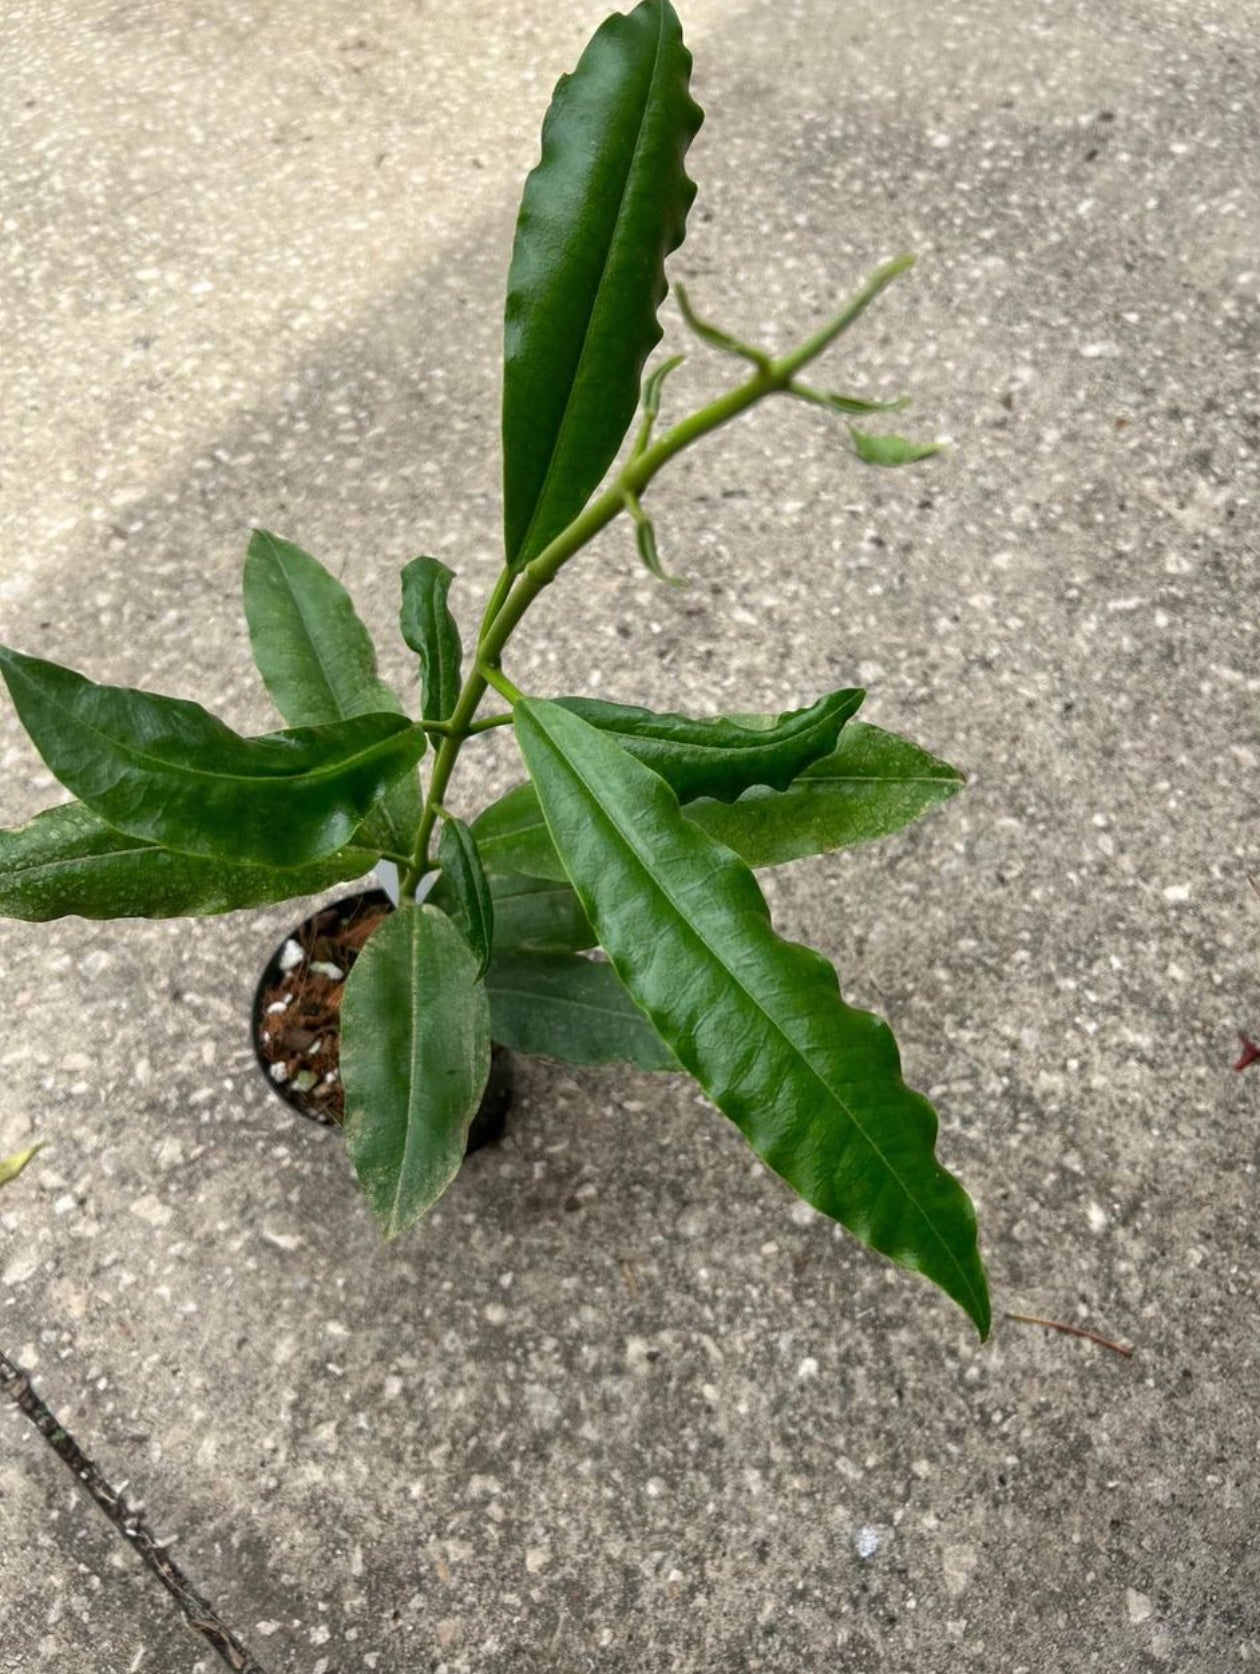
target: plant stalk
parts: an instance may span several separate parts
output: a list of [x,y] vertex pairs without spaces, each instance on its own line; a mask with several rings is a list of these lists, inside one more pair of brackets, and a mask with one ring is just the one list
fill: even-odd
[[629,460],[610,485],[536,556],[515,573],[505,566],[496,583],[483,614],[474,661],[437,752],[412,859],[402,883],[402,893],[411,895],[429,865],[429,843],[462,745],[473,729],[476,713],[489,684],[485,670],[496,671],[510,637],[536,598],[555,578],[562,567],[640,497],[659,471],[677,454],[771,395],[788,391],[796,374],[826,350],[915,259],[907,255],[883,264],[846,305],[816,333],[783,358],[761,360],[743,383],[683,419]]

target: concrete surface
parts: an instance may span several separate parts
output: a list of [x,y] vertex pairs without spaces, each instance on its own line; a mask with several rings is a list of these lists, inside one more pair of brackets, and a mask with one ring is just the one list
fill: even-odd
[[[274,1674],[734,1671],[864,1674],[1212,1674],[1260,1665],[1257,1200],[1260,1071],[1234,1076],[1235,1030],[1259,1024],[1257,551],[1260,13],[1222,0],[902,0],[838,7],[825,0],[690,0],[685,15],[708,121],[692,157],[702,196],[675,269],[706,314],[787,344],[879,259],[908,247],[923,260],[834,363],[836,382],[915,393],[914,433],[949,435],[954,453],[911,474],[860,471],[823,415],[783,407],[709,442],[653,494],[665,559],[695,583],[681,596],[652,585],[615,529],[521,635],[517,681],[680,706],[772,706],[861,678],[870,713],[968,770],[966,797],[881,849],[804,864],[768,881],[779,923],[832,955],[852,997],[883,1009],[943,1118],[942,1152],[978,1198],[997,1305],[1089,1324],[1137,1345],[1133,1360],[1004,1322],[982,1349],[957,1310],[805,1213],[683,1081],[524,1064],[510,1141],[472,1161],[422,1234],[381,1246],[333,1138],[288,1116],[253,1076],[244,1013],[258,962],[297,912],[281,908],[198,925],[3,927],[2,1151],[38,1133],[50,1148],[0,1205],[0,1337],[106,1470],[137,1493],[180,1561]],[[421,549],[455,562],[470,601],[495,570],[498,311],[516,197],[551,85],[602,13],[601,4],[52,0],[4,7],[3,638],[97,675],[206,699],[243,730],[270,724],[236,599],[248,522],[259,519],[337,564],[382,635],[395,611],[397,565]],[[192,1673],[210,1660],[36,1437],[11,1413],[0,1420],[0,1671]],[[2,816],[13,824],[56,796],[6,708]],[[459,782],[469,808],[515,775],[496,739]],[[715,388],[728,369],[697,353],[673,395]]]

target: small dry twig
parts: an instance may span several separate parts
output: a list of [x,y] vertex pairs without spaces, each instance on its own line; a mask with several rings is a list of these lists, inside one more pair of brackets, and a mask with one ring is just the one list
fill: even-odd
[[202,1635],[235,1674],[267,1674],[165,1551],[145,1522],[101,1473],[38,1395],[28,1374],[0,1350],[0,1390],[28,1418],[106,1516],[115,1525],[173,1597],[191,1626]]
[[1126,1358],[1133,1356],[1134,1349],[1106,1338],[1088,1329],[1035,1316],[1006,1311],[1004,1317],[1014,1322],[1046,1328],[1091,1342]]

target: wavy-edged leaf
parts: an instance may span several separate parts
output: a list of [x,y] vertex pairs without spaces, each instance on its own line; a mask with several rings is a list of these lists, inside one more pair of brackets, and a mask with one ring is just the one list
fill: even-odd
[[465,1153],[468,1133],[488,1077],[490,1064],[489,1005],[469,946],[458,928],[437,908],[406,903],[381,923],[361,952],[346,981],[341,1010],[341,1073],[347,1096],[346,1139],[351,1160],[384,1236],[391,1239],[423,1216],[455,1177]]
[[679,1064],[620,982],[612,966],[571,954],[504,954],[495,957],[486,976],[493,1039],[510,1049],[586,1065],[624,1061],[644,1070],[678,1070]]
[[915,463],[940,453],[943,449],[943,443],[917,443],[895,435],[872,435],[850,425],[850,433],[855,451],[862,462],[880,467],[895,468]]
[[0,1187],[7,1185],[18,1177],[43,1148],[43,1142],[38,1142],[24,1150],[6,1158],[0,1158]]
[[439,863],[453,893],[456,920],[460,924],[477,961],[477,977],[483,976],[489,962],[494,938],[494,907],[491,893],[475,840],[466,824],[451,816],[445,816],[439,843]]
[[904,396],[885,401],[858,397],[842,393],[820,390],[794,379],[788,392],[809,403],[843,415],[866,416],[888,412],[902,411],[910,405],[910,397]]
[[703,118],[689,91],[691,57],[669,0],[645,0],[629,14],[609,16],[589,42],[575,71],[559,81],[542,129],[541,158],[524,187],[508,281],[503,408],[505,543],[509,566],[519,570],[579,513],[607,471],[635,414],[644,362],[662,335],[656,312],[666,293],[664,258],[681,243],[695,188],[684,171],[685,153]]
[[577,893],[622,981],[674,1053],[766,1162],[815,1207],[848,1227],[863,1242],[935,1282],[967,1311],[983,1337],[990,1327],[989,1303],[972,1205],[958,1182],[935,1160],[936,1112],[901,1077],[898,1050],[886,1023],[843,1002],[834,970],[821,955],[777,936],[753,874],[738,858],[687,820],[666,784],[579,717],[553,703],[525,698],[515,705],[515,729],[550,829]]
[[157,918],[212,915],[317,893],[372,870],[376,853],[366,848],[348,847],[301,867],[282,869],[179,853],[114,830],[81,803],[71,803],[47,810],[19,829],[0,831],[0,916],[38,922],[75,914],[88,919]]
[[[344,586],[313,555],[261,528],[252,534],[246,557],[243,581],[244,606],[255,663],[280,714],[288,727],[320,726],[369,713],[405,713],[395,693],[378,675],[375,647]],[[396,853],[410,853],[423,808],[416,776],[408,773],[391,785],[379,809],[373,811],[365,836]]]
[[367,714],[331,724],[244,739],[195,703],[126,688],[97,685],[74,671],[0,647],[0,668],[20,718],[50,770],[73,794],[114,828],[185,853],[282,868],[301,866],[343,848],[390,784],[415,765],[423,749],[423,733],[397,714]]
[[843,726],[860,706],[865,693],[851,688],[829,694],[808,708],[770,716],[695,718],[581,697],[564,697],[555,701],[593,726],[614,736],[619,745],[665,779],[682,803],[706,796],[730,802],[751,786],[762,785],[782,790],[808,765],[833,751]]
[[[782,793],[752,788],[731,805],[708,800],[688,804],[685,815],[753,866],[772,866],[810,855],[835,851],[890,835],[957,793],[964,783],[963,775],[907,739],[869,724],[855,721],[843,728],[836,751],[810,764]],[[523,824],[526,811],[518,809],[518,823]]]
[[[836,750],[806,767],[784,792],[754,786],[730,805],[703,798],[685,805],[685,816],[757,868],[850,847],[894,833],[955,794],[965,782],[962,774],[903,737],[855,720],[843,727]],[[488,807],[474,824],[487,864],[506,872],[516,868],[553,881],[565,877],[532,786],[524,783]]]
[[403,639],[420,659],[422,678],[422,715],[425,720],[441,722],[448,720],[456,708],[461,686],[462,645],[459,629],[447,601],[454,572],[439,560],[423,556],[410,561],[401,572],[402,597],[400,624]]

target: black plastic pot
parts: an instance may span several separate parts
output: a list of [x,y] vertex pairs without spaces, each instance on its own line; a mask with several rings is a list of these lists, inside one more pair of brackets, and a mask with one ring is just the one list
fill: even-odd
[[[316,911],[280,941],[262,973],[254,993],[251,1028],[255,1056],[267,1086],[292,1109],[308,1119],[326,1126],[340,1126],[340,1115],[321,1107],[320,1088],[330,1086],[321,1076],[314,1087],[293,1085],[291,1078],[277,1079],[273,1071],[277,1060],[274,1044],[277,1024],[268,1025],[270,999],[294,972],[303,975],[310,966],[316,944],[344,936],[357,919],[394,910],[389,896],[379,888],[345,897]],[[470,1128],[466,1154],[497,1141],[502,1135],[513,1094],[513,1067],[507,1049],[495,1043],[492,1048],[490,1074],[481,1104]],[[357,951],[341,946],[337,967],[348,977]],[[302,950],[302,960],[286,967],[286,951],[293,942]],[[268,1050],[267,1034],[272,1034],[272,1050]],[[324,1028],[321,1037],[337,1032]]]

